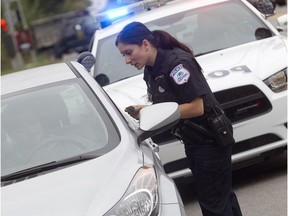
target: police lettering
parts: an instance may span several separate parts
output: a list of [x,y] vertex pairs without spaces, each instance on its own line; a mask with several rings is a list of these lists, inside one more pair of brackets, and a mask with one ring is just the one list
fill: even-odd
[[246,73],[248,73],[253,72],[245,65],[241,65],[243,66],[238,66],[234,67],[229,70],[219,70],[211,72],[210,72],[207,74],[208,78],[221,78],[226,76],[230,74],[230,72],[241,72],[245,74]]

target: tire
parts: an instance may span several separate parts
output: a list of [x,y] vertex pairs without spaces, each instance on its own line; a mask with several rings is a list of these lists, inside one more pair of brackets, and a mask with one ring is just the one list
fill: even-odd
[[58,59],[61,59],[62,57],[62,53],[63,55],[61,47],[57,44],[56,44],[53,49],[54,57]]

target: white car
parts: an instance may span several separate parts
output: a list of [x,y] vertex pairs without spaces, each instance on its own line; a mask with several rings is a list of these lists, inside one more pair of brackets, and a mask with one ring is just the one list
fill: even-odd
[[[118,110],[103,90],[88,73],[82,65],[76,62],[68,62],[45,66],[1,76],[1,195],[1,215],[6,216],[131,216],[185,216],[185,211],[174,181],[165,174],[158,155],[156,146],[149,137],[170,127],[178,122],[180,115],[177,103],[166,103],[148,107],[143,110],[140,115],[140,126],[133,124],[126,115]],[[157,114],[152,122],[147,117],[154,113],[158,113],[162,111],[161,115]]]
[[[151,8],[145,11],[132,14],[130,6],[126,12],[130,15],[117,21],[105,28],[96,30],[90,52],[96,57],[96,66],[89,72],[102,86],[120,109],[130,105],[147,103],[146,85],[143,79],[143,70],[139,71],[125,63],[115,44],[117,34],[130,22],[137,21],[144,23],[151,30],[158,29],[167,31],[190,47],[203,69],[208,82],[217,99],[222,105],[227,115],[233,123],[236,144],[233,149],[232,160],[235,168],[254,162],[258,159],[266,158],[286,151],[287,147],[287,37],[281,34],[266,20],[266,16],[262,14],[246,0],[190,0],[178,1],[174,0],[158,7]],[[183,145],[168,133],[153,138],[160,147],[160,155],[166,172],[174,179],[191,175],[185,155]]]

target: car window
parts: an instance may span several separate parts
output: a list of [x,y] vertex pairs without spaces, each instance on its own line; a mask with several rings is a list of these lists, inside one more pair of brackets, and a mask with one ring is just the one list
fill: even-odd
[[106,84],[110,84],[129,77],[137,75],[143,73],[143,68],[142,70],[138,70],[134,68],[133,68],[129,65],[125,64],[124,60],[118,49],[116,48],[115,43],[116,39],[116,35],[114,35],[104,39],[99,42],[99,47],[97,51],[96,62],[95,67],[95,71],[98,71],[97,75],[102,74],[103,74],[107,76],[109,80],[110,81]]
[[75,83],[63,83],[60,85],[39,89],[34,89],[30,91],[2,98],[1,114],[2,122],[1,132],[2,134],[1,151],[2,175],[35,166],[87,153],[92,152],[98,156],[104,154],[114,148],[119,142],[119,137],[112,123],[101,105],[96,98],[82,82],[82,80]]
[[[272,34],[262,21],[243,4],[235,1],[212,5],[184,12],[147,23],[145,24],[152,30],[158,29],[167,31],[175,37],[190,47],[193,51],[195,56],[197,56],[219,50],[244,44],[268,37],[272,37]],[[95,68],[96,73],[101,73],[106,75],[109,80],[109,84],[113,83],[131,76],[137,75],[143,72],[143,70],[139,71],[130,65],[126,65],[121,55],[115,46],[115,42],[117,34],[105,38],[100,40],[99,39],[96,57],[97,62]]]

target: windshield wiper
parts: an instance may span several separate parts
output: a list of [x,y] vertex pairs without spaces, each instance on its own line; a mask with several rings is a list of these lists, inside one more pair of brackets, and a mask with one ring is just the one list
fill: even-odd
[[194,56],[196,57],[207,54],[218,51],[222,50],[222,47],[221,49],[217,49],[205,52],[199,53],[198,53]]
[[77,156],[62,160],[49,162],[49,163],[42,164],[37,166],[26,169],[12,173],[1,177],[1,181],[8,181],[17,179],[25,177],[31,175],[58,168],[81,162],[85,162],[83,161],[94,159],[100,156],[101,155],[96,155],[87,154],[83,155]]

